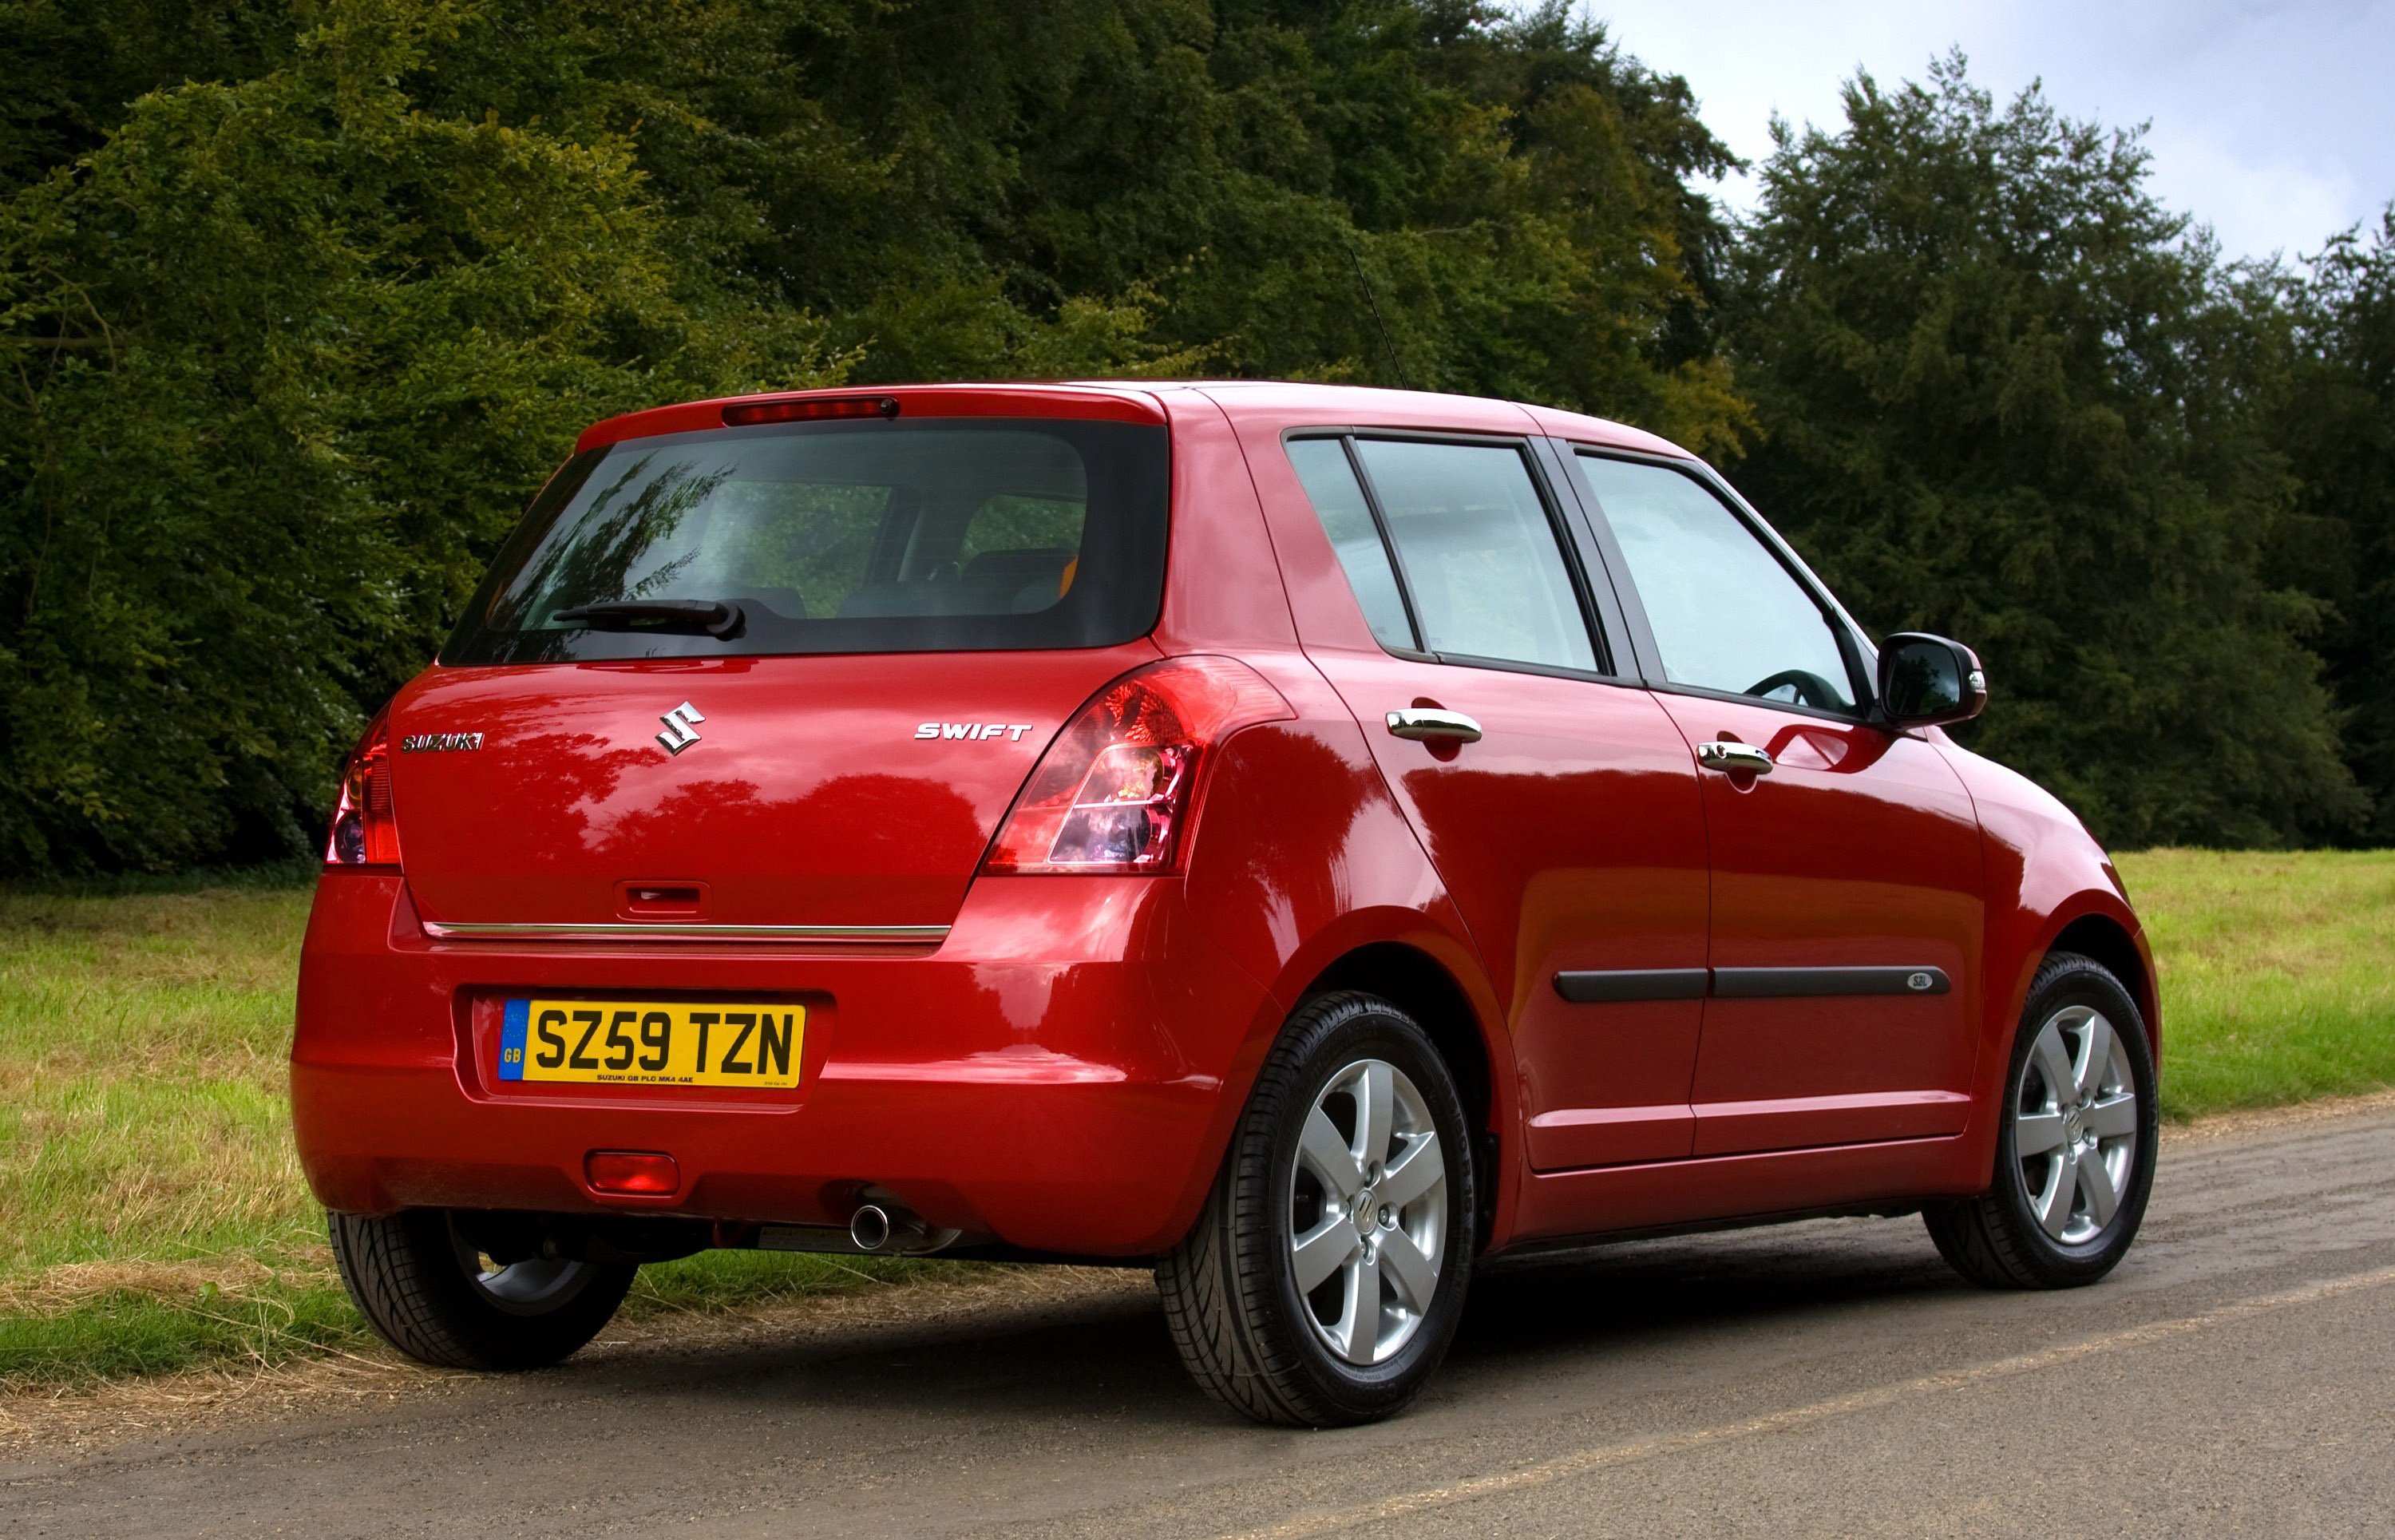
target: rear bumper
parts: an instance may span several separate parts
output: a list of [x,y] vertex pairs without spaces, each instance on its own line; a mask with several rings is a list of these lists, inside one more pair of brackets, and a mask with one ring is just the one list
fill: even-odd
[[[677,1215],[732,1221],[842,1224],[868,1187],[895,1197],[935,1225],[1032,1250],[1131,1256],[1167,1250],[1195,1219],[1254,1067],[1249,1046],[1267,1041],[1281,1009],[1185,918],[1178,880],[1031,877],[977,882],[945,941],[919,949],[437,941],[424,935],[399,877],[331,872],[321,883],[303,955],[292,1068],[295,1135],[311,1187],[330,1209],[359,1214],[423,1206]],[[798,1090],[749,1098],[503,1084],[485,1062],[497,1000],[529,990],[637,998],[689,993],[797,997],[809,1004]],[[678,1162],[682,1186],[672,1195],[635,1200],[593,1193],[583,1177],[592,1149],[665,1150]]]

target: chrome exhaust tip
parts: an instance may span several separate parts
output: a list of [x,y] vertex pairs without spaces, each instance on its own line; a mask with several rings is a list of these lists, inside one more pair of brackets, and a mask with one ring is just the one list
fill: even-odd
[[867,1203],[857,1208],[852,1216],[849,1228],[850,1239],[859,1251],[867,1253],[879,1253],[890,1245],[894,1227],[891,1215],[879,1204]]

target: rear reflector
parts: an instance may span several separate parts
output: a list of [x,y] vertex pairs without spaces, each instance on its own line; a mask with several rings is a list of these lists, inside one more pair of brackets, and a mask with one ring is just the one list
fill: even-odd
[[589,1186],[594,1191],[624,1195],[669,1196],[680,1189],[679,1165],[670,1155],[659,1152],[592,1151],[586,1157],[586,1171]]
[[727,427],[801,420],[879,418],[893,418],[900,414],[900,403],[894,396],[883,395],[743,403],[725,406],[721,417]]

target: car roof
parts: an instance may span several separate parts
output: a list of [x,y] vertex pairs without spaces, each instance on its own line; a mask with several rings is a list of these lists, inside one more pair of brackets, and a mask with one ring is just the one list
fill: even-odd
[[577,453],[630,439],[721,428],[726,406],[748,404],[885,397],[943,417],[1047,416],[1165,424],[1165,398],[1179,393],[1200,393],[1231,417],[1265,416],[1288,425],[1542,434],[1596,445],[1693,458],[1667,439],[1609,419],[1548,407],[1483,397],[1334,384],[1257,380],[1085,381],[957,383],[852,387],[750,394],[674,404],[625,414],[592,424],[576,441]]

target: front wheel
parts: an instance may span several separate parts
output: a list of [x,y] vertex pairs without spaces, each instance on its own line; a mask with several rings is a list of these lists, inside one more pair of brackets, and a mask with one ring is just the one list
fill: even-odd
[[1208,1203],[1193,1233],[1158,1267],[1157,1280],[1184,1363],[1207,1393],[1255,1420],[1289,1426],[1333,1427],[1387,1417],[1409,1402],[1443,1359],[1457,1326],[1471,1269],[1475,1206],[1467,1130],[1451,1075],[1420,1027],[1390,1002],[1364,994],[1343,993],[1317,998],[1293,1016],[1260,1074]]
[[1950,1264],[1970,1280],[1991,1287],[2049,1288],[2082,1285],[2101,1279],[2125,1255],[2139,1227],[2150,1187],[2159,1130],[2154,1065],[2141,1015],[2123,984],[2097,962],[2077,954],[2057,953],[2046,960],[2034,979],[2012,1055],[1991,1189],[1978,1199],[1931,1205],[1923,1210],[1929,1233]]
[[479,1370],[523,1370],[557,1363],[589,1342],[612,1319],[632,1283],[637,1265],[537,1258],[502,1262],[483,1255],[462,1232],[447,1210],[408,1210],[381,1219],[335,1214],[328,1219],[333,1250],[349,1294],[376,1332],[404,1355],[436,1366]]

